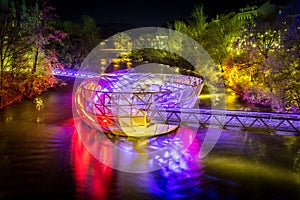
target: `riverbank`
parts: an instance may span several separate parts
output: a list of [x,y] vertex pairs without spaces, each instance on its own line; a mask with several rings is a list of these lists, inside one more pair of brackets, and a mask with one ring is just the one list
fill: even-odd
[[66,84],[74,82],[74,78],[66,77],[56,77],[52,75],[48,76],[39,76],[33,75],[27,76],[11,77],[10,75],[6,75],[2,82],[2,87],[0,97],[0,109],[2,109],[15,104],[21,102],[26,99],[33,99],[38,96],[45,92],[65,86]]

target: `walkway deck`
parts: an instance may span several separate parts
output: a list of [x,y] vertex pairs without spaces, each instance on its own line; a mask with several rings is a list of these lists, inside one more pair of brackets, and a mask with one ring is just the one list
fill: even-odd
[[291,135],[300,135],[300,115],[296,114],[277,113],[259,112],[240,111],[224,110],[195,109],[190,109],[186,110],[182,109],[178,110],[171,109],[173,110],[152,110],[155,119],[161,118],[161,113],[165,112],[169,113],[166,121],[167,123],[176,124],[180,123],[194,126],[209,127],[215,127],[225,129],[230,129],[237,128],[243,130],[255,130],[260,129],[263,131],[280,133],[284,132]]

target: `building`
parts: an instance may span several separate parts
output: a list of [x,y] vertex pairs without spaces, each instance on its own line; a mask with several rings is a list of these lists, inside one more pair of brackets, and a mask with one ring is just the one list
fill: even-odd
[[277,14],[277,7],[275,4],[271,4],[270,1],[265,2],[265,3],[258,7],[259,6],[248,6],[244,8],[240,8],[238,13],[237,13],[235,17],[240,21],[245,21],[253,18],[254,17],[268,18],[273,16]]

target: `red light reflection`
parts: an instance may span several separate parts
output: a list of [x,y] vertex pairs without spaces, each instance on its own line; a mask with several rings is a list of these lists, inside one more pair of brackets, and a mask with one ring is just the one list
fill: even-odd
[[[71,149],[72,147],[73,156],[72,156],[74,168],[74,174],[76,185],[76,192],[79,199],[108,199],[108,193],[111,182],[113,171],[113,169],[105,165],[104,165],[91,155],[86,149],[78,136],[77,131],[73,135]],[[112,152],[110,155],[113,156]]]

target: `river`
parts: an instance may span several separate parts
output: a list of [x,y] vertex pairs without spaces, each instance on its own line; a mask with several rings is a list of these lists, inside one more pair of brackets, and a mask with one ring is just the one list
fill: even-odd
[[[288,136],[257,132],[246,132],[230,130],[223,131],[215,147],[205,158],[200,159],[198,153],[207,129],[196,129],[189,127],[180,127],[176,132],[191,133],[197,134],[187,151],[171,166],[167,166],[155,171],[144,173],[131,173],[119,171],[106,166],[92,156],[82,143],[77,133],[72,115],[72,107],[71,103],[73,86],[71,82],[65,87],[47,92],[33,100],[27,100],[4,109],[0,111],[0,199],[55,199],[59,200],[66,199],[167,199],[298,199],[300,195],[300,139],[296,136]],[[160,141],[173,134],[155,138],[156,142],[147,141],[142,145],[155,148]],[[133,143],[129,139],[123,138],[121,142]],[[107,155],[113,157],[113,153]]]

